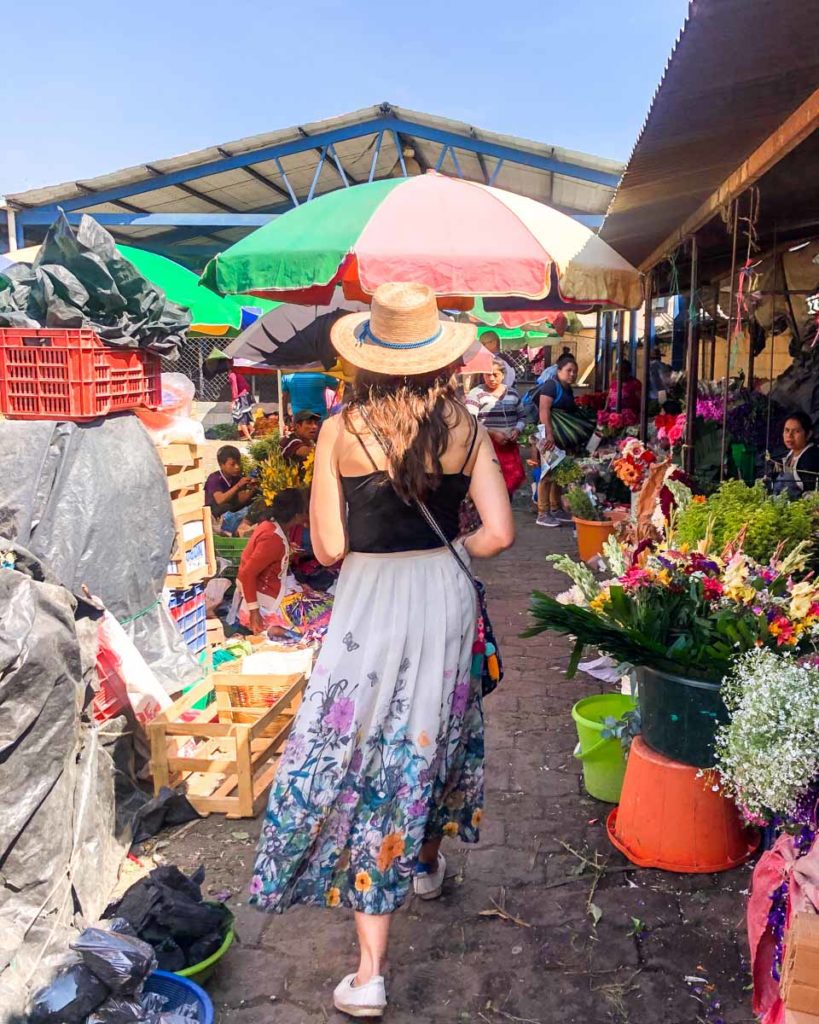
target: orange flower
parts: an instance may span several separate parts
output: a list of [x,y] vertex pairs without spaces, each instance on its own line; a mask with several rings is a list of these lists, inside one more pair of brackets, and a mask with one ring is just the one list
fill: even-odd
[[377,866],[382,873],[387,871],[394,860],[402,854],[404,850],[404,836],[400,833],[391,833],[385,837],[382,843],[377,861]]
[[341,900],[340,893],[340,889],[336,887],[328,889],[326,896],[326,905],[329,907],[339,907]]
[[418,745],[422,748],[429,746],[431,741],[426,731],[421,731],[417,739]]
[[478,828],[482,822],[483,814],[482,809],[477,809],[473,812],[472,819],[472,825],[474,828]]
[[692,503],[698,504],[702,504],[706,503],[706,499],[704,495],[694,495],[692,498]]
[[364,871],[357,872],[355,879],[355,888],[358,892],[365,893],[369,891],[372,887],[372,881],[370,875]]
[[458,824],[454,822],[449,822],[443,826],[443,830],[444,834],[451,837],[457,835],[459,830],[458,828]]

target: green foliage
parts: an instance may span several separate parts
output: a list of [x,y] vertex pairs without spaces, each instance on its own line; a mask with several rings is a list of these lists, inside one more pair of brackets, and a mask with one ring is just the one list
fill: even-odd
[[278,452],[280,445],[280,437],[278,432],[274,432],[252,442],[248,449],[249,456],[256,465],[266,462],[272,454]]
[[599,507],[595,505],[585,488],[577,486],[568,490],[565,495],[565,501],[571,514],[578,519],[593,521],[602,521],[604,517]]
[[710,523],[713,537],[712,549],[718,553],[729,541],[735,540],[742,530],[747,526],[744,550],[752,558],[761,563],[768,563],[780,542],[784,542],[786,554],[811,536],[814,522],[816,505],[804,500],[791,501],[784,495],[773,497],[767,494],[760,481],[750,488],[740,480],[726,481],[705,503],[692,503],[679,517],[677,524],[677,542],[693,546],[706,537]]
[[552,474],[552,478],[557,485],[563,487],[568,487],[578,482],[583,479],[584,473],[579,463],[568,455],[557,467]]
[[240,437],[240,433],[237,427],[231,423],[221,423],[207,429],[205,433],[206,438],[211,440],[228,441],[238,440]]

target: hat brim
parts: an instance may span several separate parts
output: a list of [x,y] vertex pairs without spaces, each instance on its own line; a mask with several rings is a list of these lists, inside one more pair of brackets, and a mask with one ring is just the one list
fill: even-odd
[[441,332],[434,342],[415,348],[389,348],[381,346],[364,337],[363,326],[370,318],[370,312],[347,314],[335,322],[331,329],[331,343],[340,356],[357,368],[387,375],[412,375],[434,372],[457,362],[477,339],[476,325],[440,320]]

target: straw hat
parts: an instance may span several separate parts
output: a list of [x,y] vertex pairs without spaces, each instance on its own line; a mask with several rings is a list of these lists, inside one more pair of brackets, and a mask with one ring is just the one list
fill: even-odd
[[331,342],[340,356],[358,368],[387,375],[418,375],[441,369],[459,360],[476,339],[478,329],[473,325],[440,320],[434,292],[428,286],[410,283],[385,283],[378,287],[373,296],[370,311],[345,315],[331,327]]

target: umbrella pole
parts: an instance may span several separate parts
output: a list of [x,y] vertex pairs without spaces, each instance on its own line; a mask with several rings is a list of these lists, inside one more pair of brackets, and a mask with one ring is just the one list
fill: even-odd
[[685,433],[683,447],[683,471],[691,476],[695,468],[694,459],[695,423],[697,398],[698,376],[699,335],[698,261],[697,237],[695,233],[691,238],[690,292],[687,331],[687,380]]
[[653,330],[653,302],[652,297],[653,277],[652,272],[649,272],[646,279],[644,316],[643,349],[643,386],[641,394],[640,425],[640,439],[645,443],[648,438],[649,385],[651,373],[651,354],[654,331]]
[[277,369],[278,408],[279,418],[279,432],[282,436],[284,432],[284,407],[282,385],[282,373],[281,369]]

